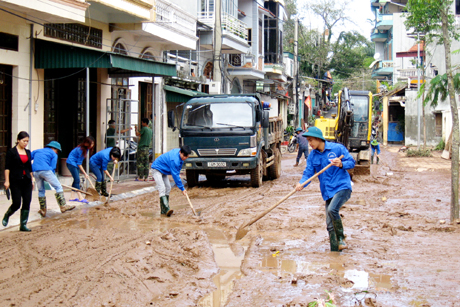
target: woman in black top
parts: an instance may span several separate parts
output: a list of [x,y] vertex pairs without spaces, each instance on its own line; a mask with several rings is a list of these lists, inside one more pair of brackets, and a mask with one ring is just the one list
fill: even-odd
[[21,198],[22,200],[22,206],[20,214],[20,231],[31,231],[26,225],[28,220],[34,180],[31,161],[31,152],[25,148],[29,142],[29,136],[27,132],[23,131],[18,134],[17,139],[16,146],[10,149],[6,154],[5,177],[5,181],[4,185],[6,189],[11,188],[12,204],[8,209],[3,218],[2,222],[3,226],[7,226],[9,219],[9,217],[21,207]]

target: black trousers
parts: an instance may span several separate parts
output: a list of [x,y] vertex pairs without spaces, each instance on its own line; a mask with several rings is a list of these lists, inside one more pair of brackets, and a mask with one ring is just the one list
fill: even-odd
[[17,211],[21,206],[21,199],[22,201],[22,210],[30,210],[30,206],[32,195],[32,182],[30,178],[24,177],[22,179],[10,181],[10,187],[12,200],[12,204],[10,207],[13,212]]

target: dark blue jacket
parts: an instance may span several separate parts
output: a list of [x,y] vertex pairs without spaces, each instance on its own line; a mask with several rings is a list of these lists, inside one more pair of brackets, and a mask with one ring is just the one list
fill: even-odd
[[299,150],[306,149],[307,149],[309,145],[308,142],[307,138],[302,135],[305,132],[303,131],[294,137],[296,138],[295,141],[296,142],[299,144]]
[[173,178],[176,185],[181,191],[185,190],[182,182],[179,175],[184,161],[180,157],[180,149],[178,148],[170,151],[158,157],[152,164],[151,168],[157,170],[165,175],[172,175]]
[[332,166],[324,172],[318,176],[320,183],[320,187],[322,196],[325,201],[333,197],[338,192],[342,190],[348,189],[352,190],[351,183],[351,179],[347,169],[352,169],[355,165],[355,161],[346,148],[342,144],[327,142],[326,140],[323,153],[316,149],[309,154],[307,161],[307,165],[303,173],[300,183],[304,182],[328,165],[330,164],[331,160],[340,156],[343,155],[342,161],[343,167],[341,168],[334,166]]
[[33,161],[32,168],[33,172],[42,171],[52,170],[54,173],[56,168],[57,164],[58,155],[51,148],[47,147],[41,149],[35,150],[31,153],[31,158]]

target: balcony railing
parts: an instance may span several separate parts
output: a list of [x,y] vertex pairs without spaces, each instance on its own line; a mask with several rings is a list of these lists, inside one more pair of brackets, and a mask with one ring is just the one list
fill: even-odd
[[182,10],[174,4],[164,0],[156,0],[156,22],[161,23],[167,26],[170,26],[177,30],[196,36],[196,19],[191,15]]
[[407,69],[398,69],[400,79],[401,78],[416,78],[417,76],[417,69],[415,68],[411,68]]
[[[247,41],[248,37],[248,33],[247,26],[245,23],[230,15],[222,12],[222,21],[221,19],[222,30],[241,38]],[[198,20],[203,23],[213,28],[215,24],[215,17],[214,12],[198,12]]]

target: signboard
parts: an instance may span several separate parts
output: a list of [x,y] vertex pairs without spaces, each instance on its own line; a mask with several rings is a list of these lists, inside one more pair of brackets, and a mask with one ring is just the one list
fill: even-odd
[[295,104],[293,103],[289,103],[288,106],[288,113],[292,115],[295,114]]

